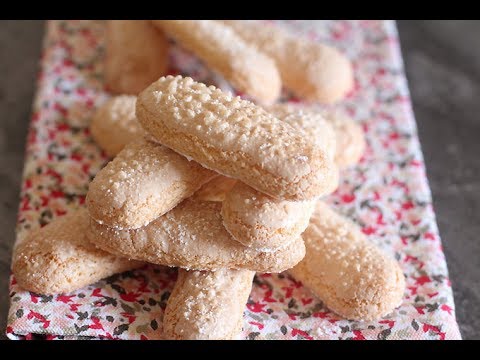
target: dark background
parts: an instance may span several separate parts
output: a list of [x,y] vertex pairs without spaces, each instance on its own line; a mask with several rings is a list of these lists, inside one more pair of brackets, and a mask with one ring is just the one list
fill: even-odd
[[[397,21],[407,75],[429,178],[434,200],[434,205],[446,255],[454,291],[457,317],[463,339],[480,339],[480,240],[478,236],[480,232],[480,83],[480,47],[478,41],[480,34],[480,22],[468,21]],[[8,279],[22,169],[26,133],[29,120],[42,39],[45,25],[43,21],[0,21],[0,245],[0,338],[5,338],[4,332],[8,307]]]

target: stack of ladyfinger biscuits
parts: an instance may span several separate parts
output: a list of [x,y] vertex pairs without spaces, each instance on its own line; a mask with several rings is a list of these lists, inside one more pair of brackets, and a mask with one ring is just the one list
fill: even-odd
[[[12,268],[18,283],[28,290],[43,294],[66,293],[116,273],[142,266],[145,262],[179,268],[178,280],[168,301],[163,320],[164,337],[168,339],[235,339],[241,333],[245,305],[250,293],[255,272],[277,273],[285,271],[306,285],[334,312],[349,319],[373,320],[389,313],[401,302],[405,285],[403,275],[397,263],[370,242],[355,224],[336,213],[320,200],[337,189],[340,170],[359,161],[365,146],[362,130],[354,121],[337,112],[323,110],[318,107],[276,103],[283,85],[299,97],[326,104],[341,100],[353,85],[352,68],[347,59],[335,49],[299,38],[273,25],[236,21],[156,20],[152,21],[110,21],[107,26],[107,48],[105,62],[105,82],[110,91],[123,94],[112,98],[98,110],[90,125],[91,134],[102,149],[113,158],[96,176],[89,186],[85,207],[58,219],[41,229],[33,230],[15,249]],[[231,83],[247,100],[183,76],[163,76],[168,68],[168,37],[174,40]]]

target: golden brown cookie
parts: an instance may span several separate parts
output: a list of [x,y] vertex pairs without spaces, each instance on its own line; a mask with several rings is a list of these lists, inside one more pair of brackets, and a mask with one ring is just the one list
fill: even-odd
[[280,75],[274,61],[268,56],[260,52],[257,48],[246,43],[229,27],[217,21],[209,20],[153,20],[154,24],[175,40],[186,49],[190,51],[230,82],[238,90],[251,96],[262,103],[271,104],[279,97],[281,89]]
[[90,126],[90,131],[94,139],[101,148],[112,158],[116,156],[129,142],[142,137],[146,133],[137,120],[135,114],[135,110],[136,96],[126,95],[120,95],[110,99],[99,108],[92,119]]
[[85,236],[90,220],[86,209],[82,208],[57,219],[45,226],[31,231],[23,241],[18,244],[14,251],[12,262],[12,270],[18,284],[27,290],[40,294],[49,294],[68,293],[75,290],[117,273],[140,267],[142,263],[115,256],[97,248],[88,241]]
[[98,222],[108,226],[123,229],[134,229],[144,226],[170,210],[183,200],[190,196],[204,184],[218,175],[212,171],[204,168],[194,161],[190,161],[166,147],[148,140],[141,138],[130,143],[109,163],[99,172],[90,184],[86,199],[86,203],[90,216]]
[[[225,227],[233,237],[247,246],[264,251],[272,251],[282,246],[301,234],[307,228],[316,200],[302,201],[292,201],[275,199],[256,190],[242,183],[237,183],[227,194],[223,203],[222,212]],[[270,112],[280,119],[292,125],[308,141],[315,144],[325,152],[332,161],[335,157],[336,143],[336,135],[331,125],[318,113],[307,113],[300,107],[288,107],[280,103],[269,108]],[[337,181],[331,183],[331,189],[326,189],[326,193],[332,193],[338,186],[338,172],[337,170]]]
[[335,155],[337,150],[337,136],[333,127],[323,116],[320,112],[311,110],[305,106],[287,103],[279,103],[268,107],[267,110],[279,119],[286,122],[296,129],[307,140],[316,144],[324,150],[331,159],[335,159]]
[[163,320],[163,332],[166,339],[175,340],[222,340],[237,339],[242,329],[243,323],[243,313],[251,291],[254,272],[247,270],[240,270],[222,269],[215,271],[199,271],[179,269],[178,279],[168,301]]
[[168,72],[168,48],[169,46],[167,38],[147,20],[110,20],[107,22],[106,41],[106,47],[104,71],[104,81],[109,91],[120,94],[131,94],[136,95],[150,84]]
[[305,250],[301,236],[295,239],[285,247],[277,251],[267,253],[258,251],[248,248],[231,238],[223,226],[220,211],[222,203],[187,199],[168,213],[144,227],[133,230],[120,230],[101,225],[92,220],[88,235],[89,240],[102,249],[117,255],[162,265],[179,267],[195,270],[217,270],[222,268],[243,269],[262,272],[281,272],[294,266],[303,258]]
[[326,151],[334,148],[335,152],[328,155],[334,155],[335,161],[340,168],[344,168],[357,164],[364,152],[366,145],[365,137],[361,126],[351,118],[339,111],[322,109],[315,106],[305,105],[301,105],[290,103],[280,103],[267,108],[272,114],[282,120],[287,122],[300,132],[310,141],[314,141],[321,147],[323,143]]
[[354,82],[352,66],[349,60],[335,48],[315,42],[290,34],[279,26],[257,22],[228,20],[223,22],[233,28],[242,39],[258,47],[262,51],[274,59],[279,70],[283,84],[297,95],[311,101],[318,101],[324,103],[332,103],[342,99],[353,87]]
[[224,226],[234,239],[246,246],[261,251],[273,251],[284,246],[299,236],[307,227],[315,205],[315,200],[303,201],[296,201],[278,200],[259,192],[245,184],[237,182],[233,188],[227,193],[222,204],[222,214]]
[[257,190],[279,199],[298,200],[309,200],[327,193],[337,179],[337,167],[323,150],[306,140],[288,124],[274,117],[261,108],[248,101],[226,94],[212,86],[208,87],[189,78],[167,76],[152,84],[139,95],[136,106],[136,115],[143,127],[159,142],[179,153],[198,162],[202,165],[227,176],[241,180]]
[[389,313],[396,307],[401,304],[405,288],[404,274],[396,261],[385,254],[365,237],[357,225],[337,214],[324,203],[319,200],[314,214],[307,229],[302,235],[307,249],[306,256],[302,261],[288,272],[312,290],[325,304],[328,308],[347,319],[369,321],[375,320]]
[[335,161],[340,168],[346,168],[357,164],[360,160],[366,148],[366,142],[363,130],[359,124],[349,117],[336,111],[325,111],[323,114],[324,118],[332,125],[336,134],[336,141],[338,150],[335,156]]

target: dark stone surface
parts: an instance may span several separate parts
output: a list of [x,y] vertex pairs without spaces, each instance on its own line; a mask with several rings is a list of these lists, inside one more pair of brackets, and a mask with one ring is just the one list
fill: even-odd
[[43,37],[44,21],[0,21],[0,28],[0,227],[1,231],[0,236],[0,339],[4,339],[9,300],[8,286],[11,251],[14,239],[15,224],[17,213],[25,143],[35,86],[35,79],[38,68],[42,37]]
[[[475,237],[480,231],[480,123],[480,49],[477,45],[480,31],[480,23],[468,21],[399,21],[398,24],[405,64],[436,211],[454,290],[458,319],[463,337],[467,339],[480,339],[480,241]],[[23,163],[24,144],[35,86],[35,76],[37,69],[44,23],[33,21],[1,21],[0,29],[0,152],[0,265],[0,339],[3,335],[8,307],[8,278],[11,248],[14,237],[14,227],[18,202],[19,186]]]
[[408,80],[431,188],[439,227],[447,259],[454,292],[457,316],[464,339],[480,339],[480,320],[477,316],[480,312],[480,243],[477,238],[480,231],[480,223],[478,213],[480,209],[480,118],[478,114],[480,110],[480,48],[474,45],[480,32],[480,23],[471,21],[399,21],[398,25]]

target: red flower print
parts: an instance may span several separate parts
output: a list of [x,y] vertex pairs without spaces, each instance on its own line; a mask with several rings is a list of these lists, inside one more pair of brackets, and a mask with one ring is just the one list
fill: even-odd
[[424,235],[425,239],[434,240],[435,240],[435,236],[434,234],[430,232],[426,232]]
[[414,286],[408,286],[407,289],[410,290],[411,294],[411,295],[415,295],[417,294],[417,290],[418,288]]
[[104,330],[103,326],[100,322],[100,319],[96,317],[91,317],[91,321],[92,319],[93,324],[88,325],[90,326],[88,327],[92,329]]
[[70,304],[70,311],[77,311],[79,306],[81,306],[81,304]]
[[40,206],[43,207],[47,206],[49,202],[50,199],[47,197],[42,195],[41,197],[40,195],[41,202]]
[[50,196],[55,199],[62,198],[64,197],[64,192],[60,190],[53,190],[50,192]]
[[353,340],[365,340],[365,337],[363,335],[360,330],[353,330],[353,334],[354,334]]
[[298,288],[302,287],[302,283],[301,282],[296,280],[292,278],[289,278],[290,282],[292,283],[293,287],[298,289]]
[[293,291],[294,289],[291,287],[282,287],[282,290],[286,291],[285,292],[285,297],[288,299],[292,297]]
[[425,314],[424,308],[426,307],[424,306],[415,306],[415,308],[419,314],[423,315],[424,314]]
[[90,166],[90,165],[86,163],[82,165],[82,170],[85,174],[89,174]]
[[363,227],[362,232],[366,235],[370,235],[375,233],[376,232],[376,228],[375,228],[371,226],[368,226],[364,228]]
[[379,213],[381,214],[378,214],[377,219],[376,221],[377,225],[386,225],[386,224],[383,219],[383,214]]
[[440,308],[441,308],[441,310],[448,312],[448,314],[452,315],[452,313],[453,309],[449,306],[447,304],[443,304]]
[[21,207],[20,206],[21,211],[26,211],[31,210],[30,202],[28,198],[26,197],[25,196],[22,200]]
[[428,324],[424,324],[423,326],[423,330],[425,334],[427,331],[431,331],[434,333],[439,335],[439,339],[441,340],[445,340],[445,333],[440,331],[440,329],[436,326],[435,326]]
[[54,110],[58,111],[64,118],[67,114],[67,109],[57,102],[55,102],[53,106]]
[[402,209],[407,210],[414,208],[414,205],[412,201],[408,201],[402,204]]
[[44,316],[37,312],[30,310],[29,314],[27,315],[27,319],[31,320],[32,319],[34,318],[39,320],[39,321],[43,323],[43,328],[45,329],[49,327],[50,323],[50,321],[46,320],[46,318]]
[[134,322],[137,317],[138,316],[129,313],[123,312],[122,312],[119,314],[127,318],[129,323],[130,324]]
[[392,328],[394,326],[395,322],[396,321],[390,320],[382,320],[378,322],[381,324],[386,324],[390,327],[388,328]]
[[314,317],[323,319],[327,317],[328,317],[329,313],[327,312],[316,312],[311,315]]
[[258,322],[257,322],[252,321],[248,323],[257,327],[258,327],[259,330],[262,330],[264,327],[264,325]]
[[62,176],[57,172],[51,168],[48,168],[45,173],[46,175],[54,177],[57,181],[61,183],[62,179]]
[[264,298],[263,299],[264,302],[268,302],[273,303],[278,301],[276,300],[275,299],[271,297],[273,292],[272,290],[268,290],[265,294]]
[[95,288],[92,293],[91,296],[99,297],[103,297],[105,296],[101,294],[101,289],[99,288]]
[[120,295],[121,299],[128,302],[133,302],[137,301],[137,298],[142,294],[131,292],[127,292],[129,293],[121,294]]
[[67,131],[71,128],[67,125],[69,124],[63,123],[58,123],[56,127],[57,131],[64,132],[62,131]]
[[427,275],[422,275],[424,276],[417,277],[415,283],[418,285],[423,285],[432,281],[431,280]]
[[341,196],[341,200],[345,203],[350,203],[354,201],[355,199],[355,195],[353,194],[345,194]]
[[293,328],[291,333],[292,337],[299,335],[308,340],[313,340],[313,337],[311,336],[305,331],[295,328]]
[[302,298],[301,301],[304,306],[309,304],[313,302],[313,299],[311,298],[307,298],[309,299]]
[[80,162],[83,158],[84,157],[80,154],[78,153],[74,153],[72,154],[71,155],[71,159],[75,161]]
[[247,308],[251,311],[255,313],[264,312],[264,306],[265,308],[266,304],[253,303],[249,303],[248,305],[247,303]]
[[30,189],[32,186],[32,181],[31,179],[27,179],[25,182],[25,187],[26,189]]
[[69,295],[71,296],[63,295],[58,295],[56,299],[58,301],[65,303],[71,302],[72,300],[72,298],[76,295]]

